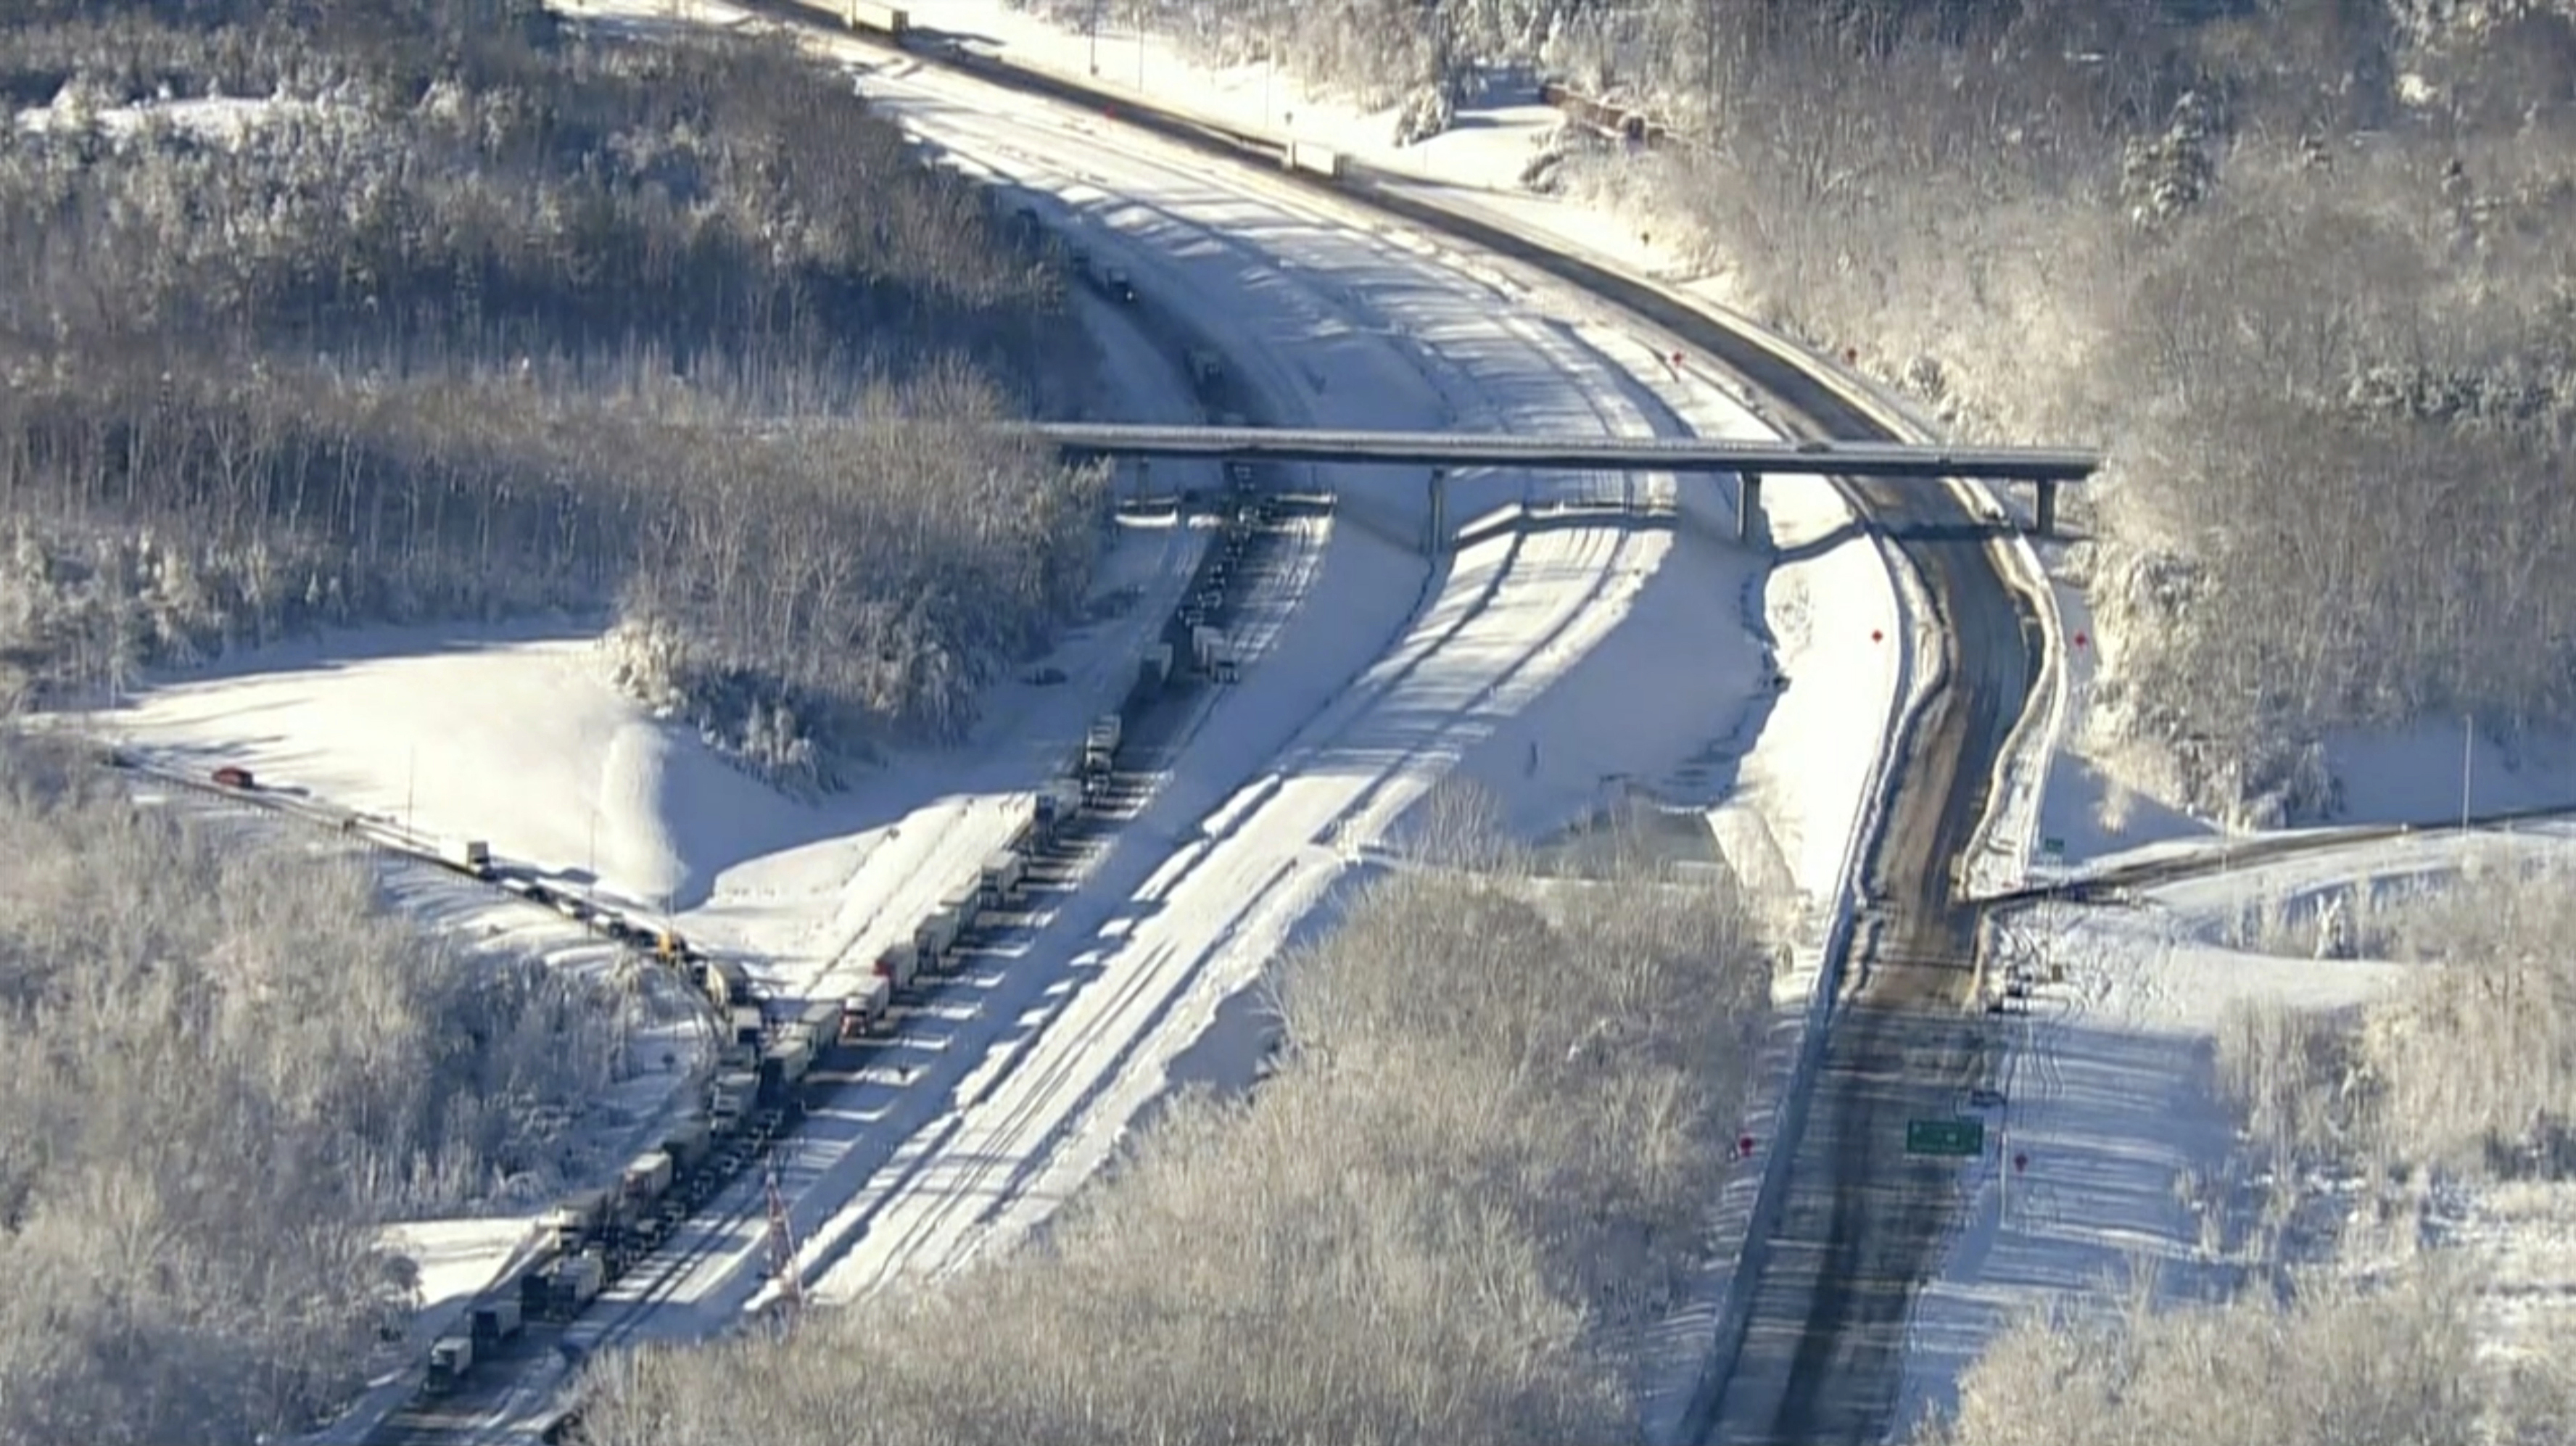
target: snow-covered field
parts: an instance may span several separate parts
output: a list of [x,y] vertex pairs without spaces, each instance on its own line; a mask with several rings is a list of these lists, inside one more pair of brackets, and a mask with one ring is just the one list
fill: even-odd
[[[2010,916],[2006,951],[2063,971],[2062,982],[2041,985],[2030,1013],[1995,1019],[2008,1051],[2002,1107],[1959,1111],[1986,1118],[1993,1144],[1960,1178],[1970,1223],[1916,1309],[1903,1418],[1955,1403],[1957,1378],[1999,1326],[2020,1310],[2124,1281],[2135,1259],[2154,1262],[2161,1299],[2200,1300],[2278,1262],[2252,1222],[2240,1140],[2214,1087],[2214,1034],[2229,1005],[2262,999],[2327,1010],[2368,1003],[2420,965],[2265,954],[2239,947],[2250,920],[2360,884],[2435,881],[2457,870],[2468,851],[2510,847],[2534,857],[2576,858],[2576,828],[2547,824],[2505,838],[2428,834],[2241,868],[2151,890],[2136,908],[2031,907]],[[2535,1348],[2576,1328],[2576,1186],[2540,1184],[2452,1186],[2442,1191],[2439,1232],[2493,1269],[2494,1330],[2500,1343]],[[2377,1265],[2357,1238],[2343,1260],[2352,1269]],[[2281,1243],[2315,1253],[2335,1246],[2293,1233]]]

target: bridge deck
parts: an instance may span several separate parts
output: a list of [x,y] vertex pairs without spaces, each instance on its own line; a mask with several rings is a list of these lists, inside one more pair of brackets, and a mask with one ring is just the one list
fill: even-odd
[[1911,478],[1966,477],[2053,482],[2080,482],[2100,468],[2099,452],[2068,448],[1925,446],[1875,442],[1767,443],[1698,438],[1563,436],[1050,422],[996,424],[995,430],[1079,453],[1136,457],[1221,458],[1278,462],[1364,462],[1442,466],[1508,466],[1591,470],[1720,471],[1775,475]]

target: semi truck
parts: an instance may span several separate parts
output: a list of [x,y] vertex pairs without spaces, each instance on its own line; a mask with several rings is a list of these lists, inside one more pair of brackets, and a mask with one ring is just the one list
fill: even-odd
[[790,1110],[800,1102],[803,1082],[812,1062],[814,1046],[798,1031],[768,1047],[763,1053],[757,1080],[756,1103],[763,1109]]
[[[941,898],[940,911],[956,918],[956,934],[960,936],[973,927],[980,913],[980,894],[975,884],[969,884]],[[957,941],[953,936],[949,946],[953,950]]]
[[678,1122],[664,1138],[661,1147],[672,1159],[677,1172],[683,1174],[695,1171],[711,1152],[712,1130],[710,1122],[704,1114],[692,1114]]
[[445,842],[442,849],[442,859],[459,871],[479,880],[489,880],[494,872],[490,847],[488,841],[451,839]]
[[620,1184],[629,1213],[639,1217],[650,1212],[669,1189],[676,1176],[676,1163],[667,1151],[658,1148],[641,1153],[623,1171]]
[[884,980],[890,992],[910,989],[920,969],[922,956],[918,944],[918,929],[915,940],[896,943],[882,952],[873,970],[874,977]]
[[818,1063],[826,1049],[840,1038],[842,1005],[828,999],[820,999],[808,1005],[800,1017],[800,1031]]
[[962,921],[955,913],[944,906],[916,927],[914,943],[917,963],[921,968],[934,970],[943,967],[945,957],[962,931]]
[[1116,754],[1123,737],[1123,721],[1116,713],[1101,715],[1091,724],[1084,741],[1083,768],[1087,774],[1104,774],[1114,770]]
[[1024,883],[1026,859],[1016,850],[1003,849],[988,857],[982,866],[979,881],[983,904],[987,907],[996,907],[1018,900]]
[[745,1070],[729,1070],[717,1076],[711,1094],[709,1114],[712,1131],[720,1136],[737,1133],[753,1106],[758,1084],[757,1073]]
[[839,1036],[845,1041],[880,1032],[888,1020],[891,997],[891,982],[881,975],[870,977],[842,1001]]
[[451,1393],[459,1387],[472,1366],[475,1356],[475,1344],[472,1338],[465,1336],[448,1336],[435,1341],[431,1349],[425,1387],[430,1394],[443,1395]]
[[513,1338],[521,1332],[524,1318],[522,1298],[514,1289],[482,1298],[475,1303],[470,1320],[471,1339],[479,1346],[488,1347]]
[[600,1230],[609,1213],[610,1192],[604,1189],[591,1189],[569,1196],[539,1219],[539,1228],[554,1251],[567,1253],[577,1249]]
[[1035,803],[1036,833],[1042,843],[1051,844],[1061,837],[1063,831],[1079,813],[1082,805],[1082,787],[1079,779],[1067,777],[1050,780],[1038,794]]
[[597,1297],[606,1280],[605,1255],[597,1250],[586,1250],[578,1254],[565,1256],[556,1261],[548,1276],[547,1317],[557,1321],[571,1321]]
[[733,1069],[750,1068],[755,1061],[766,1032],[766,1015],[759,1006],[742,1004],[724,1011],[725,1031],[720,1040],[719,1059],[723,1067]]

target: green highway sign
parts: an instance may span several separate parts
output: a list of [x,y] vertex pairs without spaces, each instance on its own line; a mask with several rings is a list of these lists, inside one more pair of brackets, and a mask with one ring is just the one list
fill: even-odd
[[2065,841],[2058,837],[2047,837],[2042,840],[2041,853],[2048,857],[2062,857],[2065,851]]
[[1907,1122],[1906,1151],[1911,1154],[1974,1156],[1982,1153],[1984,1138],[1984,1123],[1973,1119],[1920,1119]]

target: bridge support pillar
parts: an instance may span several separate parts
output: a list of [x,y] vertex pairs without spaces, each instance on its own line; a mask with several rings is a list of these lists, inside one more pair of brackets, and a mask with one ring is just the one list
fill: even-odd
[[1447,474],[1445,468],[1430,468],[1428,480],[1428,514],[1422,554],[1427,558],[1437,559],[1445,550],[1447,505],[1446,500]]
[[1757,472],[1746,471],[1739,473],[1739,488],[1736,524],[1738,540],[1749,544],[1756,541],[1760,532],[1759,524],[1762,477]]
[[2058,482],[2050,480],[2034,481],[2035,497],[2034,534],[2044,537],[2055,535]]
[[1135,486],[1133,500],[1141,505],[1148,500],[1151,492],[1150,481],[1150,459],[1140,456],[1135,459]]

